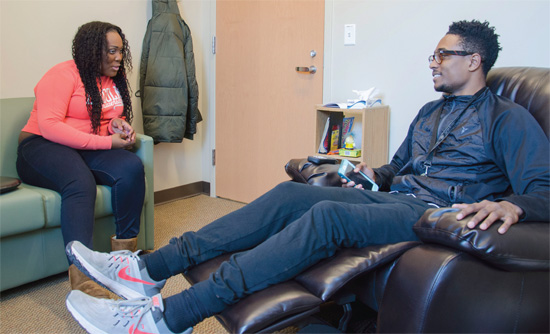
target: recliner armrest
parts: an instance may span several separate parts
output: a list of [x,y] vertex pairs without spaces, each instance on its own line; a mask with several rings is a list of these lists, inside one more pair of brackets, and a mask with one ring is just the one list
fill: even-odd
[[310,162],[306,159],[291,159],[285,166],[286,173],[290,176],[293,182],[305,183],[316,186],[336,186],[340,187],[342,184],[340,180],[341,179],[338,173],[339,164],[327,164],[317,165]]
[[499,224],[494,224],[488,229],[484,231],[477,228],[471,229],[466,226],[468,219],[457,221],[456,216],[458,210],[450,208],[428,209],[418,222],[414,225],[413,230],[423,242],[439,244],[463,251],[502,269],[512,271],[538,271],[543,270],[548,271],[550,267],[549,222],[521,222],[512,226],[503,236],[497,232]]

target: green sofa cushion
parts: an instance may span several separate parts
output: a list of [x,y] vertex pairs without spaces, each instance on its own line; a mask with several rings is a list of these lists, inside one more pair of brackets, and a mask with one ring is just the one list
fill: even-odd
[[95,206],[95,217],[96,219],[105,217],[113,214],[111,204],[111,187],[99,185],[97,187],[97,194]]
[[42,204],[44,208],[44,212],[42,218],[45,222],[45,227],[56,227],[60,226],[60,211],[61,199],[60,195],[56,192],[51,190],[30,185],[24,183],[19,187],[30,190],[40,195],[42,199]]
[[[48,189],[32,186],[24,183],[20,186],[29,189],[41,194],[44,202],[44,206],[46,213],[46,227],[60,227],[60,216],[61,198],[60,194],[54,191]],[[111,202],[111,188],[107,186],[101,186],[97,186],[97,194],[95,206],[95,217],[96,219],[112,215]]]
[[[61,196],[56,192],[48,189],[36,187],[24,183],[16,190],[2,195],[0,203],[1,222],[0,237],[3,237],[32,231],[41,228],[60,227],[60,216]],[[95,207],[95,215],[96,219],[112,215],[111,202],[111,188],[106,186],[98,186]]]
[[0,220],[1,224],[0,233],[0,237],[4,237],[32,231],[39,229],[44,228],[45,224],[44,217],[44,206],[41,194],[21,186],[16,190],[0,195]]

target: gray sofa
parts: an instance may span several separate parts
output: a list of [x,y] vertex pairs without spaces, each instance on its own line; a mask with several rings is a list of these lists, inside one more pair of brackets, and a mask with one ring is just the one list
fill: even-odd
[[[15,190],[0,195],[0,291],[14,287],[65,271],[68,267],[60,225],[60,211],[61,197],[57,192],[29,185],[23,183]],[[15,163],[17,154],[18,134],[26,122],[32,109],[34,98],[0,99],[0,176],[18,178]],[[142,212],[140,233],[138,237],[138,249],[152,249],[154,245],[154,233],[153,156],[153,139],[144,135],[138,135],[134,151],[141,159],[145,167],[146,183],[145,203]],[[109,236],[115,233],[115,227],[111,204],[111,188],[106,186],[98,186],[95,210],[94,249],[110,252]]]

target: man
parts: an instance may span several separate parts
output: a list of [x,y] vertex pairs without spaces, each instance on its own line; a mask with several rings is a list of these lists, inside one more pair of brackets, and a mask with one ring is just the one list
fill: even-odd
[[[506,99],[496,96],[485,87],[486,74],[496,61],[499,49],[498,37],[488,23],[460,21],[452,24],[429,60],[435,89],[443,93],[442,99],[426,104],[414,119],[404,142],[388,165],[372,169],[363,164],[357,167],[374,179],[383,191],[377,192],[364,190],[350,182],[341,188],[317,187],[289,182],[282,183],[250,204],[215,221],[196,232],[187,232],[156,252],[139,257],[130,253],[106,254],[94,252],[75,242],[67,246],[67,254],[81,270],[128,301],[115,301],[90,297],[78,291],[72,291],[67,298],[67,308],[84,328],[91,332],[130,333],[139,331],[153,333],[190,332],[194,325],[250,294],[293,277],[320,260],[331,256],[339,248],[386,244],[417,239],[411,228],[427,208],[438,206],[453,206],[459,210],[458,219],[468,219],[468,227],[486,229],[496,222],[500,233],[506,233],[512,225],[522,221],[549,221],[547,208],[550,186],[548,140],[538,124],[525,109]],[[241,251],[222,264],[209,279],[164,300],[159,293],[166,280],[222,253]]]

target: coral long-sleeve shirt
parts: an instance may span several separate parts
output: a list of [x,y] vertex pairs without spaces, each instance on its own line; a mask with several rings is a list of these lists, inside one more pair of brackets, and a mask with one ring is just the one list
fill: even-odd
[[111,77],[101,76],[102,97],[103,103],[99,131],[97,135],[93,133],[92,126],[86,103],[85,89],[74,61],[70,60],[59,64],[51,68],[42,78],[35,87],[35,102],[28,121],[22,130],[31,133],[40,135],[51,141],[77,149],[95,150],[104,149],[111,149],[112,144],[110,122],[116,118],[120,118],[123,111],[123,101]]

